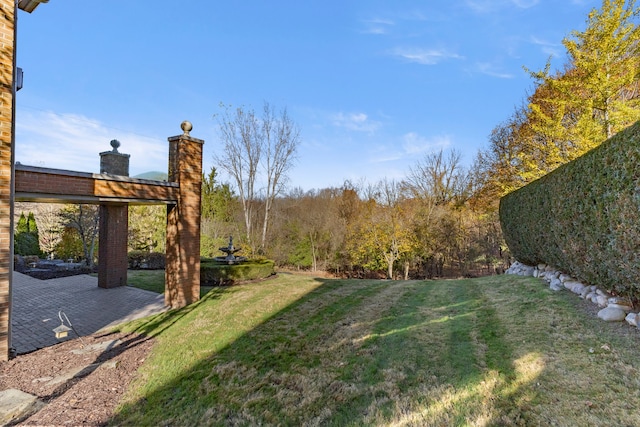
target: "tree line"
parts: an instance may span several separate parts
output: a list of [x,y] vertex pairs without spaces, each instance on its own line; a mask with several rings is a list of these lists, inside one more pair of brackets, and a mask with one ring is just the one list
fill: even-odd
[[[376,183],[354,183],[346,180],[342,186],[308,191],[296,187],[272,201],[272,217],[264,245],[251,247],[251,239],[242,238],[243,248],[249,255],[261,254],[275,260],[279,266],[316,271],[320,270],[353,277],[386,277],[390,278],[433,277],[495,273],[502,263],[503,249],[495,213],[479,210],[474,202],[474,178],[469,169],[462,167],[460,153],[439,151],[427,155],[412,168],[405,180],[384,179]],[[216,173],[214,168],[205,180],[204,186],[214,191],[203,191],[203,207],[208,205],[207,198],[215,199],[218,211],[209,213],[203,209],[203,255],[212,257],[228,235],[246,231],[237,227],[244,216],[243,205],[228,185],[215,182]],[[264,217],[255,213],[252,220],[256,224],[263,223]],[[266,200],[258,198],[253,201],[257,207],[263,208]]]

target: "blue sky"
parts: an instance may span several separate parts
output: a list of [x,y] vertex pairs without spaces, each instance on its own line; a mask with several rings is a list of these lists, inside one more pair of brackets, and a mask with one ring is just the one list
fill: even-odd
[[214,2],[210,0],[107,0],[51,0],[31,13],[18,12],[17,63],[24,71],[24,88],[17,93],[16,160],[24,164],[92,172],[99,172],[99,152],[109,150],[112,138],[122,141],[120,151],[131,155],[131,175],[167,168],[167,137],[181,134],[180,124],[184,119],[193,122],[192,136],[204,139],[204,169],[214,166],[213,155],[221,149],[216,118],[221,103],[260,110],[265,101],[279,109],[285,107],[302,132],[298,160],[290,175],[290,186],[306,190],[341,185],[345,179],[374,183],[382,178],[401,179],[409,168],[426,155],[442,148],[460,150],[467,165],[486,144],[491,130],[508,117],[534,86],[524,69],[541,70],[551,55],[553,68],[560,68],[566,63],[561,40],[573,30],[583,30],[589,10],[601,6],[601,0],[343,0]]

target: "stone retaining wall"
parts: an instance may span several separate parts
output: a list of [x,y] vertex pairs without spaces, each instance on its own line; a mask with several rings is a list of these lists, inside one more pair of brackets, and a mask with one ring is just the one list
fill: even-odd
[[629,300],[623,297],[613,295],[593,285],[586,285],[561,272],[550,266],[544,264],[540,264],[536,266],[528,266],[516,261],[504,274],[511,274],[539,278],[543,279],[548,283],[551,290],[556,291],[568,290],[582,298],[595,304],[601,308],[597,315],[603,320],[611,322],[620,321],[625,321],[634,327],[638,327],[640,322],[640,316]]

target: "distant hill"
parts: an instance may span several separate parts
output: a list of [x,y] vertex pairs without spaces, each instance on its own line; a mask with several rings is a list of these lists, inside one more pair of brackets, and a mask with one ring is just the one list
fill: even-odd
[[151,172],[146,172],[135,176],[132,178],[145,179],[151,180],[166,181],[168,178],[168,174],[163,172],[155,171],[149,171]]

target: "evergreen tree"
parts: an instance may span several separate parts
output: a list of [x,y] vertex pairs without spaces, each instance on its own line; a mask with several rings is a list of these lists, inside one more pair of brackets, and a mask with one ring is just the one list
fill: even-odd
[[27,231],[36,235],[38,234],[38,229],[35,217],[33,213],[34,212],[29,212],[27,219]]
[[28,225],[27,218],[24,214],[24,212],[22,212],[16,226],[16,235],[28,232]]
[[217,171],[215,167],[212,167],[208,175],[203,174],[202,187],[202,219],[215,219],[216,221],[227,222],[232,220],[232,208],[234,196],[229,184],[221,184],[216,181]]
[[41,252],[39,242],[39,236],[35,217],[33,213],[30,211],[27,217],[22,212],[18,221],[14,238],[14,253],[21,255],[35,255],[40,256]]
[[216,181],[217,171],[215,167],[212,167],[208,175],[203,174],[202,187],[202,202],[201,207],[202,213],[201,236],[201,254],[204,256],[216,256],[220,254],[218,248],[227,245],[229,235],[236,235],[240,234],[234,222],[234,210],[236,203],[236,198],[228,183],[222,184]]

